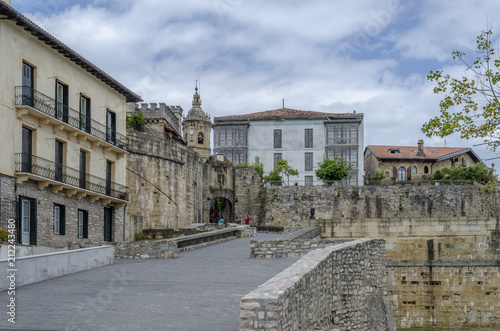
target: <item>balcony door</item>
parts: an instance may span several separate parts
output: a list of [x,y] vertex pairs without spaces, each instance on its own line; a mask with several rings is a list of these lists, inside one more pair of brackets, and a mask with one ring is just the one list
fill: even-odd
[[31,66],[23,62],[22,75],[22,104],[27,105],[33,107],[34,103],[34,68]]
[[31,173],[32,167],[32,130],[31,130],[24,127],[22,129],[22,148],[21,167],[21,171],[24,172]]
[[55,180],[59,181],[61,182],[63,178],[63,143],[57,140],[55,142]]
[[87,168],[86,170],[87,164],[87,154],[85,151],[81,150],[80,152],[80,156],[79,175],[79,183],[80,188],[86,188],[86,178]]
[[111,196],[111,189],[112,173],[113,163],[109,161],[106,161],[106,195]]
[[108,110],[107,113],[107,118],[106,122],[107,132],[106,137],[107,142],[111,143],[112,144],[116,144],[116,115],[115,113]]
[[67,123],[68,121],[68,86],[61,83],[60,81],[56,80],[56,112],[55,117],[60,120]]

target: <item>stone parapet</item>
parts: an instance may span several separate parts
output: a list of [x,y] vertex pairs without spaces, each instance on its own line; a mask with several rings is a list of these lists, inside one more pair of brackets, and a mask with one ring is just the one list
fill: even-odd
[[372,240],[362,239],[315,250],[255,290],[243,297],[240,304],[240,330],[332,330],[396,330],[391,309],[387,301],[383,279],[385,258],[383,240],[372,239]]

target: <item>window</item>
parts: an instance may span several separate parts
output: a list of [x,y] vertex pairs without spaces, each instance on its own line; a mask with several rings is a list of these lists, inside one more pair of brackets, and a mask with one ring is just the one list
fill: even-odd
[[214,145],[215,149],[220,148],[226,147],[241,146],[246,146],[247,144],[246,140],[247,132],[247,127],[244,125],[238,125],[234,126],[218,126],[214,127]]
[[113,162],[107,161],[106,162],[106,177],[105,181],[106,189],[106,195],[111,196],[112,194],[112,181],[114,166]]
[[22,129],[22,153],[21,168],[22,172],[24,172],[31,173],[32,167],[32,130],[24,127]]
[[90,98],[85,97],[84,95],[80,95],[80,129],[86,132],[90,133],[91,131],[91,103]]
[[305,186],[313,186],[313,176],[306,176],[304,177],[305,181]]
[[203,144],[204,142],[204,137],[203,133],[199,132],[201,133],[198,133],[198,144]]
[[79,187],[82,188],[86,188],[87,184],[87,168],[88,156],[86,151],[82,150],[80,150],[79,169]]
[[305,129],[305,148],[313,148],[313,129]]
[[385,172],[385,177],[389,177],[389,172]]
[[332,159],[333,159],[341,157],[343,158],[351,164],[352,164],[354,168],[357,168],[358,164],[358,147],[356,146],[337,146],[333,147],[327,147],[326,150],[326,154],[327,158]]
[[88,238],[88,211],[84,210],[78,210],[78,237],[81,238]]
[[54,234],[65,235],[65,206],[56,204],[54,204]]
[[276,168],[278,161],[282,159],[282,153],[274,153],[274,168]]
[[116,144],[116,114],[108,109],[107,111],[106,128],[106,141],[112,144]]
[[416,166],[413,166],[412,170],[412,174],[417,174],[417,170]]
[[278,129],[274,130],[274,148],[282,148],[282,131],[281,129]]
[[313,153],[305,153],[305,171],[312,171],[313,169]]
[[391,148],[390,152],[392,153],[390,154],[400,154],[400,150],[396,148]]
[[22,75],[22,104],[34,107],[34,67],[23,62]]
[[60,120],[66,123],[68,122],[68,86],[62,83],[58,80],[56,80],[56,110],[55,117]]
[[429,172],[428,166],[425,166],[424,169],[424,174],[428,174]]
[[55,164],[55,180],[60,181],[64,180],[63,179],[63,166],[64,160],[63,156],[64,152],[64,143],[60,141],[56,140],[55,141],[55,160],[54,158]]
[[24,197],[20,197],[19,204],[19,210],[21,226],[21,237],[19,238],[19,242],[24,245],[37,245],[37,200]]
[[406,169],[404,167],[400,167],[398,170],[398,181],[406,181]]
[[355,123],[336,123],[332,124],[327,124],[327,145],[352,144],[358,144],[358,130],[359,124]]

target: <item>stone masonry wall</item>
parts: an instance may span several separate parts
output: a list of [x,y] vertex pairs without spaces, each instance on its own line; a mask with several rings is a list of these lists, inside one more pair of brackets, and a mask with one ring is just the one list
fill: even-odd
[[127,184],[130,190],[130,200],[127,209],[127,221],[126,238],[131,241],[135,240],[135,233],[147,229],[181,228],[190,224],[202,221],[202,214],[203,166],[197,154],[189,150],[184,146],[170,140],[157,138],[146,134],[129,132],[127,137],[130,151],[127,162]]
[[324,239],[317,238],[313,239],[285,240],[277,239],[279,240],[254,240],[250,242],[250,258],[271,258],[294,257],[301,257],[316,249],[334,245],[345,242],[350,240],[334,239]]
[[267,188],[267,199],[265,203],[266,212],[263,225],[291,227],[300,226],[301,221],[309,218],[311,208],[315,208],[316,219],[357,220],[435,217],[484,217],[488,215],[488,211],[484,206],[478,186],[465,185],[461,186],[398,186],[328,187],[324,186],[314,187],[277,187]]
[[371,240],[362,239],[312,251],[290,267],[242,298],[240,305],[240,330],[369,330],[396,330],[390,307],[387,300],[383,281],[384,267],[384,240]]
[[261,191],[262,189],[261,180],[254,168],[238,167],[234,167],[235,187],[235,196],[236,200],[235,207],[235,216],[238,216],[243,224],[248,212],[252,224],[257,223],[258,217],[262,207]]

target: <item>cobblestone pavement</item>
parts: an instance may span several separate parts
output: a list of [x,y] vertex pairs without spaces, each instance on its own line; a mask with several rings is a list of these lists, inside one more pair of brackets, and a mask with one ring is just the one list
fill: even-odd
[[[16,291],[16,325],[8,323],[7,306],[9,298],[6,291],[0,293],[0,329],[43,330],[186,330],[190,331],[201,330],[208,331],[239,330],[239,302],[242,297],[296,261],[298,258],[268,259],[249,259],[249,241],[254,238],[233,239],[223,243],[179,254],[179,258],[167,260],[115,260],[115,264],[20,287]],[[275,234],[259,234],[257,239],[274,239],[280,236]]]

